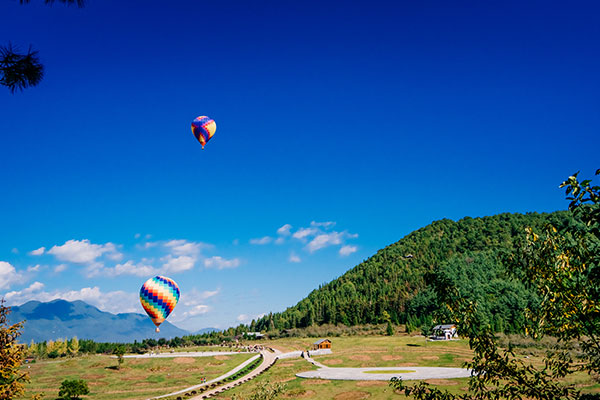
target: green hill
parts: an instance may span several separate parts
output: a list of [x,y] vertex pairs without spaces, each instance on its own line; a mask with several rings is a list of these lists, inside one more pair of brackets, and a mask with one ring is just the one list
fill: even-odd
[[505,255],[510,254],[525,236],[525,227],[531,227],[538,230],[550,222],[557,227],[570,223],[570,213],[563,211],[547,214],[529,213],[524,215],[507,213],[483,218],[464,218],[456,222],[448,219],[437,221],[406,236],[397,242],[384,248],[340,277],[316,289],[297,304],[280,313],[270,314],[251,324],[250,330],[275,330],[306,327],[326,323],[352,325],[380,323],[384,322],[384,310],[389,314],[393,323],[407,323],[414,327],[431,324],[431,315],[438,309],[435,294],[429,284],[432,280],[441,279],[456,283],[460,291],[476,300],[485,321],[499,331],[512,332],[519,326],[525,307],[536,302],[535,296],[519,281],[510,276],[503,260]]

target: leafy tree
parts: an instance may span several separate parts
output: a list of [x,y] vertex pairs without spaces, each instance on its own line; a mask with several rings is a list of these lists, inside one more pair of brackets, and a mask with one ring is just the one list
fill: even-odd
[[55,348],[57,351],[59,356],[62,357],[68,354],[68,346],[67,339],[64,339],[60,338],[56,340],[55,344]]
[[[10,312],[10,308],[4,306],[5,301],[1,298],[0,303],[0,399],[12,399],[16,397],[21,396],[25,393],[24,385],[29,382],[29,374],[20,370],[21,365],[28,347],[17,343],[17,339],[20,335],[24,322],[19,322],[11,326],[8,322],[8,315]],[[40,399],[41,395],[34,395],[32,399]]]
[[59,338],[55,341],[49,340],[46,345],[46,350],[48,358],[53,358],[62,357],[66,355],[68,350],[67,345],[67,341]]
[[126,351],[125,347],[123,346],[118,346],[113,350],[113,354],[117,356],[118,363],[117,368],[118,369],[120,369],[124,361],[124,357],[123,357]]
[[[542,367],[536,367],[516,357],[512,350],[499,348],[492,326],[484,320],[484,315],[480,309],[480,301],[461,295],[456,284],[446,277],[438,275],[434,285],[439,297],[459,324],[462,334],[468,337],[475,355],[473,361],[466,365],[474,371],[469,386],[469,393],[459,396],[430,386],[422,382],[413,386],[407,386],[399,379],[393,379],[390,386],[420,400],[439,399],[445,400],[504,399],[599,399],[599,395],[581,394],[574,385],[567,383],[562,379],[577,371],[584,371],[595,374],[600,374],[600,187],[591,185],[591,180],[579,181],[576,173],[559,186],[566,189],[572,219],[564,226],[548,225],[539,232],[531,228],[527,228],[527,237],[517,251],[507,256],[505,261],[513,268],[515,276],[520,278],[537,296],[539,303],[534,307],[526,307],[522,326],[523,332],[536,338],[546,335],[558,337],[559,345],[547,352]],[[580,353],[577,358],[569,351],[574,341],[580,346]]]
[[78,355],[80,347],[79,342],[77,337],[75,335],[68,344],[68,353],[72,356]]
[[389,336],[393,336],[395,332],[395,330],[391,322],[392,321],[388,321],[386,329],[386,334]]
[[60,399],[67,400],[78,400],[81,398],[80,396],[89,394],[89,389],[87,383],[83,380],[64,380],[61,385],[58,395]]
[[[0,85],[6,86],[13,93],[17,90],[22,90],[28,87],[39,85],[44,75],[44,67],[38,55],[38,51],[34,50],[30,46],[27,52],[23,52],[9,43],[7,46],[0,46]],[[61,3],[69,5],[75,4],[80,7],[84,7],[84,0],[57,0]],[[45,4],[52,5],[56,0],[45,0]],[[19,4],[25,4],[30,2],[30,0],[19,0]]]
[[33,339],[32,339],[27,347],[26,355],[29,357],[34,357],[38,356],[38,346],[34,341]]

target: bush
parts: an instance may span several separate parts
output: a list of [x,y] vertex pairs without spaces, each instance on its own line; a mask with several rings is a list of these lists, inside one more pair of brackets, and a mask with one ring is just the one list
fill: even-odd
[[60,399],[69,400],[76,400],[80,399],[80,396],[89,394],[88,384],[83,380],[64,380],[62,383],[58,394]]

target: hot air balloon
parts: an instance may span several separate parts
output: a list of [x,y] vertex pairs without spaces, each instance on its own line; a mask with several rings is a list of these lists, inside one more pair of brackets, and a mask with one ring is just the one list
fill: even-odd
[[216,125],[215,121],[206,116],[199,116],[193,120],[191,126],[192,132],[196,138],[200,143],[202,145],[202,149],[204,149],[205,144],[210,140],[215,133],[216,129]]
[[161,276],[155,276],[144,283],[140,290],[140,302],[148,315],[156,326],[156,332],[159,332],[159,325],[165,320],[175,307],[180,297],[180,290],[178,286],[172,279]]

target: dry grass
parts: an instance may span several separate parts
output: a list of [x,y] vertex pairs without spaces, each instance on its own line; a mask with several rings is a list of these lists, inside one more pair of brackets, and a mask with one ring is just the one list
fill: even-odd
[[28,393],[43,393],[45,398],[52,399],[56,398],[62,381],[66,379],[82,379],[87,382],[91,393],[85,398],[92,400],[113,400],[126,399],[131,400],[144,399],[174,391],[200,383],[202,377],[212,379],[228,371],[253,356],[252,354],[242,354],[233,356],[228,356],[228,360],[222,361],[215,360],[215,357],[189,358],[160,358],[126,359],[120,371],[115,368],[117,360],[108,356],[100,355],[83,356],[70,359],[62,359],[50,361],[41,361],[23,366],[30,373],[31,382],[27,387]]
[[[429,342],[423,337],[397,336],[390,337],[382,336],[350,336],[348,337],[329,337],[333,343],[333,354],[313,357],[316,361],[334,367],[359,367],[363,365],[371,367],[398,367],[398,369],[408,369],[412,366],[462,367],[466,359],[471,361],[472,353],[466,340]],[[286,398],[307,398],[313,400],[328,400],[356,396],[365,396],[370,400],[396,400],[405,399],[403,395],[394,393],[386,381],[349,381],[304,379],[295,377],[296,373],[317,369],[304,360],[298,359],[277,363],[269,370],[252,381],[216,397],[220,400],[224,400],[234,393],[246,395],[252,392],[258,383],[266,381],[284,383],[286,387]],[[308,350],[316,339],[298,337],[272,340],[262,343],[277,348],[295,350]],[[456,394],[465,393],[468,389],[468,377],[459,379],[433,379],[427,381],[439,388]],[[577,376],[573,383],[582,385],[587,391],[595,390],[593,381],[585,373]],[[539,362],[538,358],[532,356],[531,361]],[[355,356],[368,356],[369,360]]]

